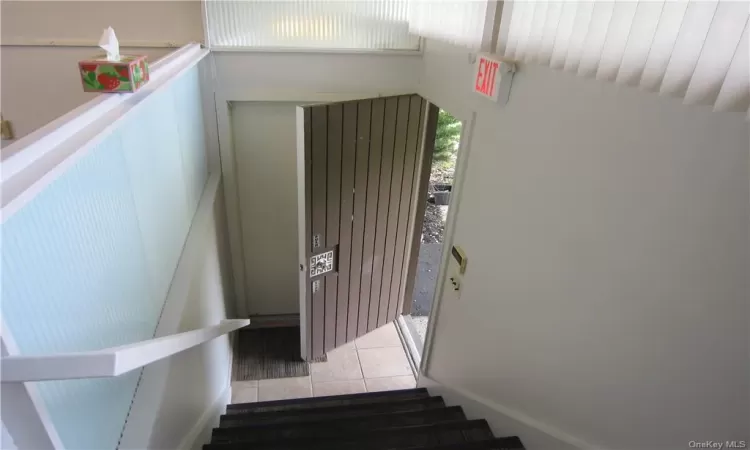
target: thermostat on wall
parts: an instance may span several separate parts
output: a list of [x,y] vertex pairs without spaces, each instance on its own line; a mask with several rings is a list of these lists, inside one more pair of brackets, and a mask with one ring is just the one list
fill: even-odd
[[451,251],[452,255],[456,260],[459,266],[459,273],[464,274],[466,269],[467,259],[465,252],[461,248],[457,246],[453,246]]

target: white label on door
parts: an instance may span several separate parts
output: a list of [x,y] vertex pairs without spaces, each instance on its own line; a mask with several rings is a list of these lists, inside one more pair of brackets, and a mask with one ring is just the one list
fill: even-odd
[[333,271],[333,250],[331,250],[320,254],[315,255],[310,258],[310,277],[314,277],[325,273]]

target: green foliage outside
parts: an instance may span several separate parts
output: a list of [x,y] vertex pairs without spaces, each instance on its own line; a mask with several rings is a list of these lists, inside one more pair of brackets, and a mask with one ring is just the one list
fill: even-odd
[[462,125],[460,121],[445,111],[441,109],[439,112],[433,157],[431,178],[432,182],[452,182]]
[[433,159],[433,164],[438,163],[443,166],[448,165],[453,166],[458,147],[461,131],[461,122],[444,110],[439,111]]

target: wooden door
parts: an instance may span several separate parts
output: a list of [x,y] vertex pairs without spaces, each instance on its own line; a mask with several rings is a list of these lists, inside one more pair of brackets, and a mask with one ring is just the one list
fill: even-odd
[[432,152],[435,126],[426,127],[427,121],[437,122],[437,108],[428,108],[428,102],[417,94],[299,107],[297,111],[298,182],[300,245],[301,342],[303,358],[317,359],[330,350],[394,320],[400,313],[405,291],[409,255],[415,231],[416,194],[422,172],[420,168],[425,142]]

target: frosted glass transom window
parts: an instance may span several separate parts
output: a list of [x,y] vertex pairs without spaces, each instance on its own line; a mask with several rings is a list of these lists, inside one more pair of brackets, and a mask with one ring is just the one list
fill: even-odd
[[206,5],[206,19],[209,36],[209,43],[212,48],[254,48],[387,50],[419,50],[419,38],[409,33],[407,18],[409,10],[408,0],[342,1],[293,0],[285,1],[269,1],[255,0],[235,1],[207,0]]

